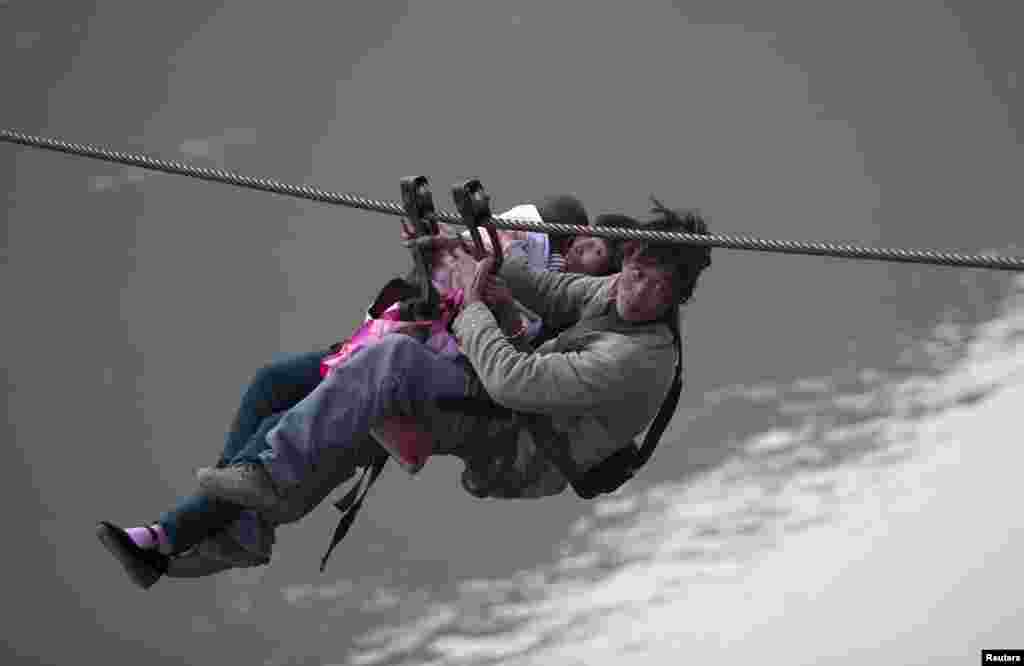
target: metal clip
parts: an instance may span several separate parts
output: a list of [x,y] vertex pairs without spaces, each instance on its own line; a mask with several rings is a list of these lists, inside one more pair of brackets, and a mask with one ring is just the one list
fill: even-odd
[[403,206],[406,217],[413,225],[416,235],[437,235],[439,231],[436,214],[428,179],[424,176],[400,178]]
[[472,237],[480,258],[487,254],[478,227],[483,226],[487,231],[492,244],[495,262],[493,271],[497,272],[502,265],[503,253],[496,229],[491,219],[490,198],[479,179],[473,179],[460,183],[455,184],[452,188],[452,193],[455,204]]
[[[428,179],[424,176],[400,178],[400,183],[403,207],[406,218],[411,225],[414,238],[429,235],[437,235],[439,231],[436,214]],[[418,270],[421,293],[421,306],[418,310],[424,319],[435,315],[439,305],[439,297],[432,285],[431,257],[432,253],[415,245],[410,247],[414,264]]]

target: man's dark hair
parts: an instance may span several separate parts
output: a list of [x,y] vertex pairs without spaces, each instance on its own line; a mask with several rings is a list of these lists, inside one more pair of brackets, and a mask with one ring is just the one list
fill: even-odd
[[[711,265],[710,247],[681,244],[659,244],[655,242],[644,242],[637,256],[647,258],[660,264],[672,266],[675,270],[677,293],[677,303],[684,304],[690,300],[695,289],[700,274]],[[679,232],[705,235],[709,234],[707,222],[696,209],[669,209],[652,195],[651,199],[655,206],[651,210],[652,217],[637,228],[646,230]]]

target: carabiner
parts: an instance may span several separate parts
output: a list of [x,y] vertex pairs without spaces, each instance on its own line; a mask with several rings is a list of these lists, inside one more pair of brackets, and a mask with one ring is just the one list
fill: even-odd
[[402,195],[402,202],[406,217],[413,224],[416,236],[425,235],[437,235],[439,231],[436,214],[428,179],[424,176],[400,178],[400,184]]
[[483,226],[487,231],[491,241],[495,260],[493,272],[498,272],[502,264],[503,254],[497,231],[493,224],[490,207],[490,197],[478,179],[473,179],[453,185],[452,193],[455,204],[472,237],[479,256],[482,257],[487,253],[478,227]]
[[[439,228],[428,180],[425,176],[400,178],[400,185],[405,216],[412,226],[414,239],[426,235],[438,235]],[[429,252],[414,245],[410,249],[414,264],[418,272],[421,291],[421,308],[417,308],[422,318],[430,318],[436,315],[440,301],[439,296],[433,286],[431,269],[432,261],[428,261]]]

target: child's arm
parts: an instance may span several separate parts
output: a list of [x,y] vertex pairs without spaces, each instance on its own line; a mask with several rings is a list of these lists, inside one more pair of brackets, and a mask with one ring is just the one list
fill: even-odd
[[545,323],[556,328],[576,322],[586,307],[601,293],[612,277],[593,277],[577,274],[555,273],[533,268],[519,245],[512,244],[500,271],[514,298],[531,311],[536,313]]

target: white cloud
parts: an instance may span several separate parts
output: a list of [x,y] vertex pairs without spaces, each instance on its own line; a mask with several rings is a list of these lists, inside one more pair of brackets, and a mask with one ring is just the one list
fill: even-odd
[[604,499],[598,502],[594,508],[594,515],[599,518],[603,518],[613,516],[619,516],[631,513],[637,508],[637,496],[617,497],[613,499]]
[[122,170],[117,175],[106,175],[96,176],[91,179],[89,185],[90,192],[101,192],[114,191],[126,186],[142,182],[148,175],[146,171],[136,168],[129,167]]
[[788,430],[773,430],[756,436],[746,447],[747,451],[754,453],[760,453],[778,450],[791,447],[797,439],[796,433]]
[[754,386],[738,388],[734,396],[746,399],[752,402],[765,402],[774,400],[778,397],[780,389],[779,385],[769,384],[763,384]]
[[362,644],[376,644],[384,647],[357,652],[350,657],[350,662],[360,666],[379,663],[396,655],[411,651],[427,642],[437,631],[450,624],[457,616],[454,609],[448,606],[439,604],[431,607],[426,614],[405,625],[379,628],[361,640]]
[[232,146],[254,144],[259,140],[259,135],[254,129],[246,128],[231,128],[226,130],[220,136],[197,139],[187,139],[179,147],[180,152],[188,158],[207,160],[224,167],[227,149]]
[[324,585],[300,584],[287,586],[282,589],[282,595],[287,603],[291,605],[308,605],[315,601],[326,601],[335,600],[351,593],[355,586],[350,580],[340,580],[333,583]]
[[380,588],[375,592],[374,597],[364,604],[362,607],[363,612],[378,612],[394,608],[403,602],[403,595],[401,590],[389,588]]
[[806,378],[797,380],[793,385],[793,389],[800,392],[820,394],[827,394],[834,390],[834,383],[832,377],[819,377],[817,378]]

